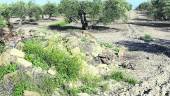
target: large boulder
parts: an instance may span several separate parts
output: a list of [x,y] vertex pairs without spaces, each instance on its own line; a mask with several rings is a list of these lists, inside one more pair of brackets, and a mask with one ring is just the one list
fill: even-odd
[[21,51],[14,48],[12,49],[7,49],[6,51],[1,54],[0,59],[0,66],[7,65],[11,63],[16,62],[16,59],[19,58],[24,58],[25,57],[25,53]]
[[47,70],[48,74],[49,74],[53,76],[55,76],[57,72],[56,71],[55,67],[51,67],[53,68],[49,68],[48,72]]
[[78,96],[91,96],[89,94],[85,93],[78,93]]
[[15,62],[20,68],[20,70],[27,71],[27,70],[32,68],[32,63],[22,58],[17,58],[16,62]]
[[6,96],[10,96],[10,94],[14,93],[13,92],[14,87],[15,83],[15,82],[19,81],[16,79],[19,79],[15,77],[17,77],[17,72],[11,72],[13,73],[9,73],[5,75],[4,74],[3,81],[3,85],[4,89],[6,92],[6,94],[9,94]]

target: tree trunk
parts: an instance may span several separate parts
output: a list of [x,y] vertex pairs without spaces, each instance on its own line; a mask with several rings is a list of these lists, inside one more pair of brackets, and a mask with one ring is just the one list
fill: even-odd
[[81,20],[82,28],[83,30],[87,30],[88,28],[88,23],[86,17],[86,13],[82,10],[80,10],[79,15]]
[[53,14],[49,14],[49,19],[51,19],[52,15]]
[[6,19],[7,23],[6,23],[8,28],[10,32],[11,34],[13,29],[13,24],[11,24],[10,19],[11,18],[8,18]]
[[44,19],[44,14],[42,14],[42,19]]

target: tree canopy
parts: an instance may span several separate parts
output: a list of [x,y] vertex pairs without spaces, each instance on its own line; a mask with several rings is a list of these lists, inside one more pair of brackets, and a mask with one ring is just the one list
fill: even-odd
[[168,0],[151,0],[151,1],[143,3],[139,5],[138,10],[144,10],[148,11],[148,15],[154,18],[154,19],[161,20],[170,20],[170,1]]
[[78,20],[80,20],[82,24],[82,28],[85,29],[87,29],[88,25],[88,20],[86,19],[91,19],[92,21],[101,22],[105,24],[108,23],[112,22],[119,19],[124,18],[126,17],[126,13],[129,9],[130,11],[130,5],[124,0],[105,0],[107,1],[99,0],[88,1],[70,0],[62,0],[59,6],[59,12],[63,14],[64,14],[65,18],[66,16],[70,22]]
[[21,25],[23,20],[24,21],[26,17],[29,17],[30,20],[35,19],[37,20],[40,19],[41,14],[43,16],[41,17],[48,15],[49,17],[50,18],[58,12],[65,16],[69,22],[78,21],[80,20],[82,24],[82,28],[85,29],[87,29],[89,25],[90,24],[94,25],[100,22],[104,24],[110,23],[116,20],[123,19],[125,20],[127,16],[126,17],[126,12],[130,10],[131,10],[132,6],[126,2],[126,0],[82,0],[62,0],[60,4],[59,5],[49,2],[45,4],[42,6],[39,5],[34,3],[33,1],[25,2],[21,0],[20,0],[10,4],[6,5],[1,8],[0,9],[2,13],[0,14],[6,19],[7,23],[12,16],[19,17],[21,22],[20,21]]
[[56,5],[52,3],[49,2],[43,6],[43,10],[44,14],[48,15],[49,17],[50,19],[52,15],[56,13],[57,9]]

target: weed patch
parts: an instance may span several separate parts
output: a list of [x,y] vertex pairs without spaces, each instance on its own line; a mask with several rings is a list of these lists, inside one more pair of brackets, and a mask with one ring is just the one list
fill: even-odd
[[146,34],[142,37],[139,38],[145,42],[149,42],[153,41],[153,38],[150,36],[152,35]]
[[103,47],[105,47],[113,50],[116,56],[119,56],[120,48],[119,46],[114,46],[114,45],[110,43],[106,43],[102,42],[99,44]]
[[4,42],[0,41],[0,55],[3,51],[4,53],[5,46]]
[[53,26],[57,26],[62,27],[66,25],[67,24],[69,23],[65,20],[61,20],[63,21],[59,21],[53,24],[50,25]]
[[77,96],[77,94],[83,92],[81,93],[95,94],[97,92],[97,88],[99,88],[100,84],[99,83],[102,79],[98,77],[94,76],[93,76],[89,74],[90,75],[85,75],[79,79],[82,81],[82,86],[78,87],[79,88],[66,89],[66,93],[70,95],[71,96]]
[[112,75],[106,76],[105,80],[106,79],[111,79],[115,80],[119,82],[121,81],[126,82],[130,84],[134,85],[139,82],[134,78],[135,77],[129,76],[130,75],[124,73],[120,71],[114,71],[110,74]]
[[[28,54],[26,59],[31,61],[35,66],[37,66],[41,67],[46,68],[50,67],[55,66],[57,72],[62,76],[68,80],[72,80],[77,78],[79,76],[79,72],[81,69],[82,60],[81,56],[75,56],[70,54],[69,52],[60,50],[56,47],[54,47],[54,46],[50,48],[48,47],[44,47],[42,43],[38,42],[33,40],[34,41],[26,41],[25,44],[24,51]],[[36,57],[37,59],[36,61],[32,59],[35,59],[31,57]],[[37,62],[38,60],[38,64]]]
[[9,74],[7,73],[15,72],[17,68],[17,65],[15,64],[11,64],[9,65],[0,67],[0,80],[3,79],[4,75]]

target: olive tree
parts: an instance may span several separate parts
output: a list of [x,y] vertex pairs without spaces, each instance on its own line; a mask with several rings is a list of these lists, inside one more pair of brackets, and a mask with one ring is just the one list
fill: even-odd
[[41,13],[42,15],[42,10],[40,6],[36,5],[34,2],[30,1],[29,1],[27,5],[27,15],[28,15],[30,20],[32,20],[34,18],[37,20],[41,19],[40,18]]
[[[10,32],[12,32],[13,26],[10,22],[10,18],[12,17],[13,13],[13,9],[11,5],[3,4],[5,5],[1,6],[0,11],[1,9],[1,14],[0,12],[1,17],[0,15],[2,26],[5,19],[6,24],[9,29]],[[3,16],[4,20],[2,18]]]
[[27,15],[27,10],[26,5],[28,5],[24,2],[22,1],[18,1],[12,4],[13,15],[20,18],[20,25],[22,25],[22,23],[25,19],[25,18]]
[[4,28],[6,24],[5,20],[1,17],[0,18],[0,29]]
[[101,23],[105,23],[104,24],[113,22],[115,20],[120,19],[124,17],[126,17],[126,12],[128,11],[129,7],[128,3],[126,1],[122,0],[94,0],[90,1],[70,0],[62,0],[59,6],[59,12],[63,14],[70,22],[78,20],[80,20],[82,25],[82,29],[87,29],[89,25],[88,26],[89,20],[96,21],[96,23],[103,22]]
[[51,18],[54,13],[55,15],[55,13],[57,10],[57,8],[55,4],[49,2],[43,6],[43,12],[44,14],[49,16],[49,20]]
[[148,15],[156,20],[170,20],[170,1],[168,0],[151,0],[151,1],[140,4],[138,8],[140,9],[144,9],[144,10],[148,11]]

